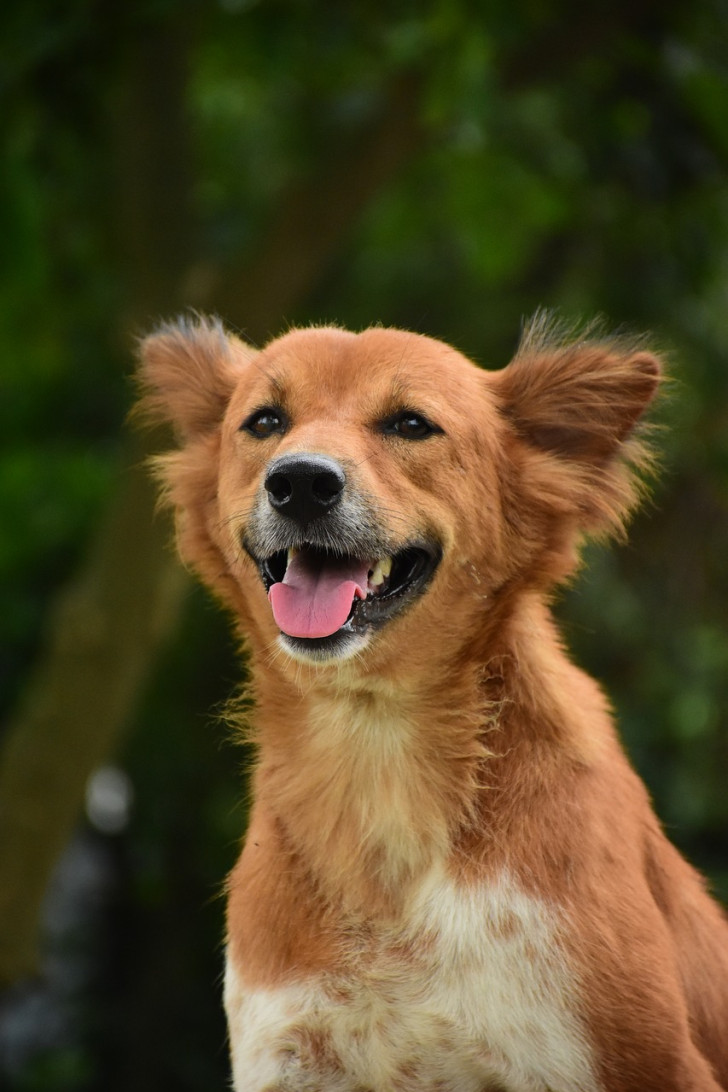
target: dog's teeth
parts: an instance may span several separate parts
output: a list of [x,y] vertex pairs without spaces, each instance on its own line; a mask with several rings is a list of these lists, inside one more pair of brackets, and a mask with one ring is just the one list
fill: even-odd
[[370,586],[377,587],[381,586],[386,578],[390,575],[392,567],[392,557],[385,557],[378,560],[369,577]]
[[299,552],[298,548],[294,547],[290,547],[288,550],[287,560],[289,565],[293,559]]

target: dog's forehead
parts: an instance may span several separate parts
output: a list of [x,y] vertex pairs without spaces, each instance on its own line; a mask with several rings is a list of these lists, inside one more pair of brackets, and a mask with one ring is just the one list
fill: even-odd
[[322,399],[339,403],[377,399],[416,403],[419,399],[458,402],[474,395],[480,386],[481,371],[456,350],[432,338],[395,329],[371,328],[358,334],[332,327],[294,330],[270,343],[258,357],[259,375],[287,399],[303,399],[312,402]]

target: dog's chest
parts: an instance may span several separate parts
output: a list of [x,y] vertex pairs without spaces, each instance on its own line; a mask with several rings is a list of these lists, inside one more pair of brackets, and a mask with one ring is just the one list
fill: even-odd
[[487,887],[459,888],[441,875],[432,875],[417,894],[404,925],[353,957],[347,972],[265,990],[246,990],[243,977],[229,966],[225,988],[237,1091],[266,1089],[335,1092],[482,1092],[489,1087],[516,1092],[593,1092],[597,1089],[588,1048],[576,1016],[578,1002],[574,977],[559,945],[559,919],[544,904],[525,895],[505,874]]

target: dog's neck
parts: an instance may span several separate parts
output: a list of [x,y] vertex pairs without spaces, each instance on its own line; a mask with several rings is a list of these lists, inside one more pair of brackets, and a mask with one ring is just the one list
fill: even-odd
[[481,810],[483,793],[492,798],[493,772],[505,754],[512,756],[538,731],[538,748],[578,748],[579,720],[563,700],[554,699],[547,716],[534,724],[530,708],[549,709],[548,696],[564,689],[554,686],[554,678],[567,679],[573,700],[593,700],[593,693],[578,693],[584,677],[566,660],[545,607],[534,604],[502,629],[496,646],[474,667],[471,656],[449,657],[446,671],[442,663],[415,687],[406,688],[382,678],[357,677],[353,672],[297,674],[294,681],[282,677],[261,688],[256,717],[260,747],[257,793],[275,813],[293,852],[305,863],[328,899],[345,901],[354,913],[358,907],[390,914],[415,880],[434,864],[449,858],[460,835]]

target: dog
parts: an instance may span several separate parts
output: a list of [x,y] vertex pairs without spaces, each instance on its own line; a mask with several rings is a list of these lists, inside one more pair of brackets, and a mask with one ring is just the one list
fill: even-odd
[[257,753],[248,834],[228,884],[225,1002],[236,1092],[713,1092],[728,1088],[728,924],[698,875],[663,836],[643,785],[622,753],[603,692],[568,659],[548,608],[553,589],[575,572],[582,537],[619,532],[641,496],[650,458],[643,418],[661,382],[662,362],[639,342],[597,336],[568,339],[541,315],[527,329],[514,359],[502,370],[482,370],[453,348],[426,336],[378,327],[355,333],[329,326],[291,330],[256,352],[213,319],[192,318],[161,326],[141,343],[145,410],[173,424],[180,446],[155,461],[167,501],[177,512],[179,551],[231,612],[248,654]]

